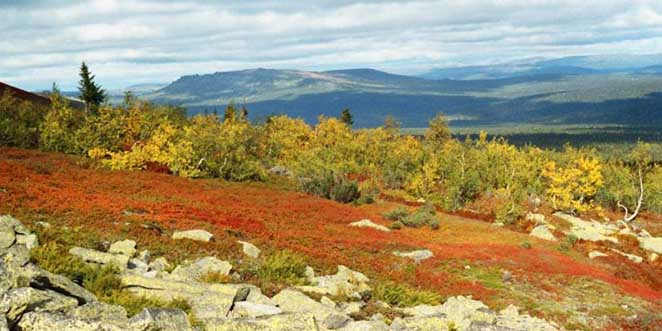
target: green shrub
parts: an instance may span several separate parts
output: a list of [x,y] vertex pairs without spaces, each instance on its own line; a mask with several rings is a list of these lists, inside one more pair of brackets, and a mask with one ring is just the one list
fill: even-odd
[[408,217],[410,215],[408,209],[405,207],[398,207],[394,209],[383,214],[384,218],[396,222],[400,222],[404,219]]
[[347,179],[343,176],[334,175],[333,173],[326,173],[328,174],[318,175],[311,178],[304,179],[299,182],[302,190],[307,193],[310,194],[344,203],[348,203],[357,200],[360,196],[358,183]]
[[392,305],[403,307],[421,305],[419,304],[438,305],[441,301],[441,297],[436,293],[425,290],[414,289],[404,284],[399,284],[391,282],[386,282],[376,286],[374,290],[374,295],[375,299],[380,300]]
[[95,272],[94,268],[84,262],[79,258],[69,254],[65,246],[61,245],[54,241],[49,241],[31,250],[30,255],[32,261],[48,271],[65,276],[77,283],[82,285],[88,276]]
[[521,247],[527,249],[531,249],[532,247],[531,243],[527,241],[526,241],[521,244]]
[[278,252],[275,254],[268,257],[263,264],[259,266],[256,273],[260,280],[265,282],[280,283],[290,285],[304,285],[306,282],[305,270],[307,265],[301,257],[287,250],[283,250]]
[[412,214],[407,217],[403,218],[401,221],[405,226],[417,228],[427,225],[431,225],[435,222],[438,229],[438,222],[435,216],[436,212],[434,206],[431,204],[427,204],[422,206],[418,209]]
[[402,222],[398,221],[394,221],[389,227],[390,229],[395,230],[400,230],[403,226]]

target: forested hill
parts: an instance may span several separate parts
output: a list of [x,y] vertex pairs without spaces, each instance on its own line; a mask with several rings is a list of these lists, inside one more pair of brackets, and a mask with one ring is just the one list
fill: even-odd
[[655,66],[641,68],[636,72],[599,71],[573,66],[561,66],[553,61],[553,65],[510,77],[469,79],[435,79],[398,75],[370,69],[341,70],[320,72],[292,70],[257,69],[184,76],[158,90],[143,92],[142,96],[155,102],[185,106],[192,113],[220,111],[230,102],[247,106],[251,118],[255,120],[263,119],[272,114],[285,114],[302,118],[313,124],[319,115],[337,116],[345,108],[349,108],[354,115],[356,127],[369,127],[381,125],[386,115],[392,115],[401,122],[403,127],[425,127],[429,119],[438,112],[446,112],[454,126],[511,123],[566,124],[662,124],[662,75],[658,74]]

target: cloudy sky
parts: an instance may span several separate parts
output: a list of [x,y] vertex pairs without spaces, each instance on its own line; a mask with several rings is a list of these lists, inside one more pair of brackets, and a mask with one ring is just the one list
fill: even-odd
[[587,54],[650,53],[662,52],[662,0],[471,0],[353,1],[307,0],[196,1],[114,0],[82,1],[52,0],[0,0],[0,80],[28,89],[43,89],[56,82],[64,89],[76,88],[79,62],[86,61],[105,88],[117,88],[139,83],[172,81],[182,75],[260,67],[317,70],[370,67],[397,73],[415,74],[437,67],[496,63],[513,59]]

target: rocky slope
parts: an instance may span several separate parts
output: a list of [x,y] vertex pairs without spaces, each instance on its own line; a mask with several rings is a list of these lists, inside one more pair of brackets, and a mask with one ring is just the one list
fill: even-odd
[[[148,251],[142,251],[136,258],[136,243],[130,239],[112,244],[107,252],[75,247],[69,251],[89,263],[114,264],[122,269],[122,285],[140,296],[162,299],[182,299],[188,302],[197,321],[195,329],[208,330],[472,330],[557,330],[557,327],[541,319],[519,314],[517,307],[511,306],[499,312],[492,311],[482,302],[461,296],[449,298],[444,304],[435,306],[423,305],[402,309],[403,316],[388,322],[381,314],[372,315],[368,320],[357,321],[351,317],[365,305],[364,299],[370,296],[370,280],[361,273],[339,265],[335,275],[316,276],[311,267],[308,272],[309,285],[285,289],[271,298],[262,294],[259,288],[249,284],[212,284],[199,281],[201,274],[212,272],[230,276],[232,271],[232,265],[215,257],[204,257],[177,267],[170,272],[165,271],[169,263],[163,258],[151,258]],[[98,330],[173,331],[194,329],[183,311],[175,309],[147,308],[137,315],[129,318],[123,307],[102,303],[85,289],[67,278],[45,271],[30,261],[30,249],[38,245],[37,237],[12,216],[0,216],[0,270],[2,277],[0,307],[4,317],[0,319],[0,330],[38,331],[43,330]],[[260,253],[257,248],[246,242],[244,252],[250,257]],[[328,296],[337,296],[345,294],[352,301],[334,302]],[[319,302],[304,293],[317,293],[323,295]],[[198,237],[178,236],[185,240],[210,240]]]

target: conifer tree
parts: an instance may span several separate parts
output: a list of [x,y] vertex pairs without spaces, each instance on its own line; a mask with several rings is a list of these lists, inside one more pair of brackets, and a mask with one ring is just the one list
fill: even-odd
[[106,95],[105,91],[101,87],[101,86],[94,82],[95,76],[91,74],[85,62],[82,62],[80,70],[80,75],[81,79],[79,82],[79,88],[80,96],[81,100],[85,102],[86,107],[86,111],[90,113],[96,113],[99,107],[106,99]]
[[352,114],[348,108],[345,108],[342,112],[340,120],[347,125],[351,127],[353,124],[354,123]]

